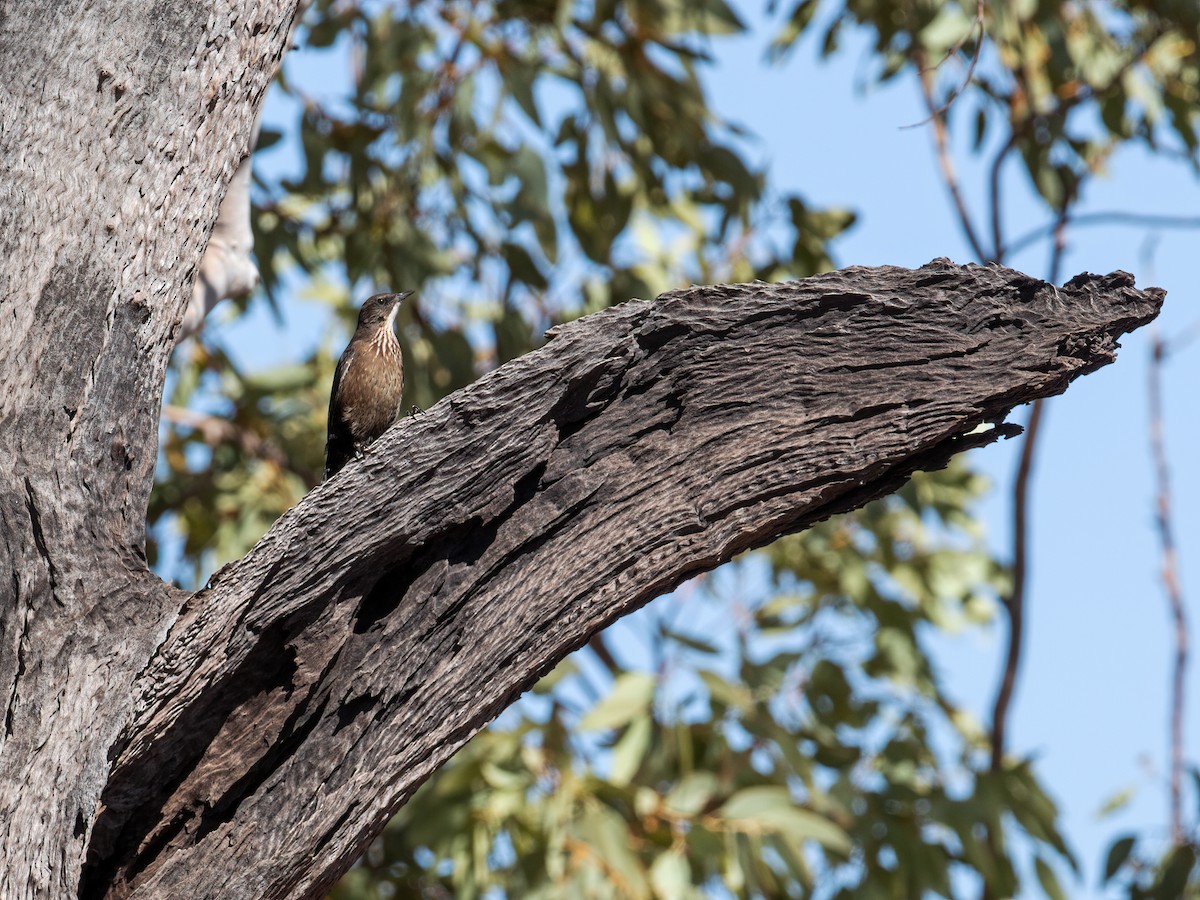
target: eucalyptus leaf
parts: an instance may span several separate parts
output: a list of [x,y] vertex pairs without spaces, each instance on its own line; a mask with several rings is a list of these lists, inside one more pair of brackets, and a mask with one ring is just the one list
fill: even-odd
[[609,694],[592,707],[579,723],[579,727],[586,731],[603,730],[622,726],[648,711],[653,700],[658,680],[652,675],[640,672],[624,672],[617,677]]

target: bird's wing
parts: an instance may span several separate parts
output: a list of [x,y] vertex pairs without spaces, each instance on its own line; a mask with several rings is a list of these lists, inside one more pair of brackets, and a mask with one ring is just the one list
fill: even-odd
[[353,438],[348,424],[339,414],[336,402],[344,375],[354,357],[354,350],[349,346],[339,359],[333,378],[327,418],[326,466],[324,476],[326,480],[341,469],[353,454]]
[[351,364],[355,354],[352,343],[343,353],[338,362],[333,376],[327,420],[328,424],[328,433],[331,438],[335,435],[335,431],[348,434],[348,429],[345,422],[337,415],[336,402],[344,374]]

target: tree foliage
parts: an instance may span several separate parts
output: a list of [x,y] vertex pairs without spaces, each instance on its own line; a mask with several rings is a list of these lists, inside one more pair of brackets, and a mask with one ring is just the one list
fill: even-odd
[[[328,382],[357,297],[381,289],[421,289],[399,320],[410,401],[425,407],[489,369],[534,347],[550,324],[691,282],[794,278],[832,268],[830,244],[855,218],[776,191],[751,159],[751,137],[711,107],[702,76],[714,40],[744,31],[747,12],[719,0],[600,0],[590,3],[502,0],[400,5],[352,0],[317,0],[300,39],[351,65],[338,102],[309,98],[283,73],[277,87],[302,112],[279,146],[298,150],[303,164],[292,178],[256,170],[255,243],[265,289],[245,303],[270,303],[282,317],[301,291],[328,311],[330,336],[310,353],[269,371],[243,370],[213,330],[181,347],[174,365],[151,524],[164,545],[182,544],[182,560],[167,573],[190,584],[244,551],[320,477]],[[1060,881],[1079,869],[1032,761],[1015,756],[989,771],[985,730],[957,705],[929,659],[928,636],[987,624],[1009,576],[986,551],[972,514],[985,484],[961,462],[945,472],[919,475],[899,495],[781,542],[661,601],[571,658],[429,780],[335,893],[340,898],[483,895],[684,897],[723,889],[739,897],[954,897],[982,882],[993,897],[1036,885],[1049,897],[1066,896]],[[927,95],[934,126],[968,134],[990,163],[990,216],[958,210],[979,259],[998,259],[1065,226],[1087,180],[1130,140],[1196,162],[1200,13],[1189,3],[934,3],[927,0],[803,0],[774,11],[778,27],[766,55],[778,61],[809,34],[831,56],[850,27],[869,29],[874,79],[912,78]],[[1112,844],[1103,874],[1133,897],[1176,897],[1198,888],[1194,844],[1162,849],[1132,835]],[[1014,159],[1045,203],[1051,224],[1014,237],[1003,224],[1003,177]],[[258,149],[266,153],[282,136],[264,131]]]
[[852,0],[823,3],[819,0],[798,0],[784,14],[787,22],[770,48],[776,56],[786,55],[806,32],[817,30],[823,55],[838,53],[840,36],[848,27],[865,26],[874,37],[873,78],[880,83],[906,75],[915,77],[928,91],[931,118],[968,133],[974,150],[990,158],[989,222],[963,221],[976,255],[1000,261],[1015,247],[1046,236],[1041,230],[1012,237],[1004,227],[1002,174],[1006,162],[1015,155],[1032,186],[1052,212],[1065,217],[1079,200],[1087,178],[1102,171],[1120,145],[1138,141],[1159,152],[1180,157],[1195,167],[1200,160],[1195,118],[1200,96],[1200,49],[1196,44],[1200,11],[1194,4],[1128,1],[1097,3],[1045,2],[1030,0],[1009,3]]

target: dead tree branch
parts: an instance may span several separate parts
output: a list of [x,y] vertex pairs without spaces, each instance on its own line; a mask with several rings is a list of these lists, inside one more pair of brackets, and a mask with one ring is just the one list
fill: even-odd
[[426,776],[551,666],[606,625],[691,576],[746,550],[892,491],[915,469],[940,466],[956,451],[990,442],[1009,428],[974,431],[1022,403],[1063,390],[1071,379],[1111,360],[1116,336],[1154,315],[1160,295],[1136,292],[1128,275],[1080,276],[1060,291],[1012,270],[935,262],[921,269],[852,269],[794,283],[697,288],[627,304],[561,328],[547,346],[500,369],[387,434],[368,458],[314,492],[279,522],[247,558],[221,571],[187,605],[136,686],[136,717],[121,739],[97,820],[85,896],[205,896],[206,872],[222,871],[225,892],[268,897],[317,896],[343,871]]

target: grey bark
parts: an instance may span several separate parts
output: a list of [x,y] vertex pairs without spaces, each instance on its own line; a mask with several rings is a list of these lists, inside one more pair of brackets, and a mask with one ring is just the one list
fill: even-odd
[[294,2],[3,3],[0,9],[0,459],[0,898],[74,896],[98,800],[111,764],[107,754],[131,714],[130,686],[177,614],[179,601],[146,567],[143,551],[146,506],[155,464],[158,406],[173,335],[224,190],[246,148],[253,119],[285,45]]
[[204,244],[285,42],[293,4],[122,3],[110,9],[6,5],[0,24],[0,320],[0,897],[308,897],[327,889],[424,778],[527,685],[598,629],[696,572],[894,489],[915,469],[942,465],[951,454],[1012,431],[997,424],[1014,405],[1062,391],[1070,380],[1112,360],[1116,337],[1154,317],[1163,295],[1134,290],[1129,275],[1081,276],[1059,290],[1010,270],[935,263],[921,269],[853,269],[791,284],[698,288],[628,304],[558,329],[553,341],[387,432],[364,461],[353,463],[284,516],[252,552],[192,596],[170,590],[147,571],[142,550],[164,370]]

